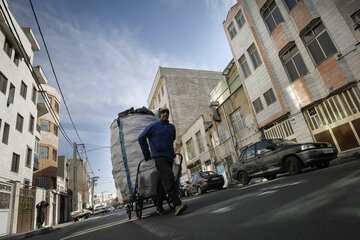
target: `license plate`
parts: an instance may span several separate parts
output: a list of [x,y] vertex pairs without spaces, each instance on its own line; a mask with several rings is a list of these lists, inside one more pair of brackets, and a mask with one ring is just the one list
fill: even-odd
[[323,152],[326,153],[332,153],[335,151],[332,149],[323,149]]
[[221,178],[217,177],[213,177],[215,178],[212,178],[212,180],[219,180]]

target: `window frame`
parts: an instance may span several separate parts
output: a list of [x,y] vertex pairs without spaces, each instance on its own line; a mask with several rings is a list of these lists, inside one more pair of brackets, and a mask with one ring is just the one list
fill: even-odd
[[10,134],[10,125],[8,123],[4,122],[3,132],[2,139],[2,143],[6,145],[8,145],[9,138]]
[[[13,152],[11,164],[11,172],[13,172],[18,173],[19,171],[20,155]],[[15,160],[14,158],[15,156]]]
[[33,154],[33,149],[28,146],[27,145],[26,155],[25,162],[25,166],[29,168],[31,167],[32,158]]
[[[49,156],[50,148],[46,146],[41,146],[40,144],[39,151],[39,159],[49,159]],[[42,156],[43,152],[42,154],[42,149],[47,149],[47,158],[43,158]]]
[[242,10],[243,9],[239,9],[239,10],[235,16],[235,20],[240,30],[244,25],[245,25],[246,21],[244,14]]
[[0,92],[1,92],[5,95],[6,95],[7,89],[8,80],[5,75],[1,72],[0,73]]
[[[300,52],[296,44],[294,44],[292,45],[280,53],[280,59],[289,77],[291,82],[293,82],[299,78],[308,74],[308,72],[309,72]],[[300,73],[299,67],[300,67],[294,59],[297,57],[298,57],[299,54],[300,59],[306,70],[306,72],[302,73]],[[287,64],[289,63],[290,61],[293,65],[295,69],[297,76],[297,77],[293,79],[292,75],[291,75]],[[289,58],[285,60],[284,61],[284,57],[287,53],[289,56]],[[296,47],[296,52],[292,54],[292,50],[295,49]]]
[[[276,29],[278,25],[280,25],[281,22],[284,22],[284,19],[277,4],[275,0],[271,0],[263,7],[261,11],[261,15],[265,23],[265,24],[271,33]],[[271,17],[275,25],[273,29],[271,29],[271,28],[267,21],[266,20],[270,17]],[[279,22],[278,23],[273,14],[276,10],[276,8],[279,13],[280,18],[281,18]],[[270,11],[270,7],[272,4],[273,2],[275,5],[275,7],[271,10]],[[268,14],[265,18],[265,13],[268,9]]]
[[290,7],[287,1],[290,1],[288,0],[284,0],[284,4],[290,12],[299,2],[299,0],[289,0],[292,1],[292,3],[296,3],[290,8]]
[[[301,38],[309,53],[315,64],[316,65],[318,65],[324,61],[338,52],[338,50],[334,43],[325,26],[322,21],[318,21],[310,28],[305,32],[302,34]],[[317,39],[324,35],[322,34],[327,34],[327,35],[331,41],[332,46],[334,47],[335,51],[328,54],[329,55],[326,54],[324,49],[323,48],[323,44],[320,44],[320,41]],[[315,40],[317,44],[320,48],[322,55],[323,53],[323,57],[321,60],[317,61],[314,56],[313,52],[310,50],[309,45],[314,42]],[[323,31],[322,29],[319,33],[315,33],[314,29],[320,25],[324,26],[323,27]],[[304,39],[311,31],[313,38],[307,42],[308,41]],[[331,45],[327,42],[324,46],[327,45]]]
[[57,155],[57,150],[56,149],[52,149],[52,160],[56,162],[57,162],[57,158],[58,160]]
[[[277,100],[274,92],[272,88],[268,89],[266,92],[265,91],[263,95],[266,103],[267,105],[268,106],[269,106],[274,103],[278,101]],[[269,97],[269,99],[266,98]],[[265,95],[266,94],[268,95]]]
[[197,131],[199,132],[196,132],[195,136],[197,140],[198,148],[200,154],[204,152],[205,150],[203,142],[203,138],[201,132],[202,131]]
[[260,56],[256,46],[254,45],[256,44],[251,44],[249,48],[247,50],[248,53],[252,62],[254,69],[254,70],[258,68],[258,67],[262,65],[262,60]]
[[20,95],[26,100],[27,94],[27,86],[24,82],[23,80],[21,83],[20,91]]
[[22,132],[23,130],[24,117],[22,116],[18,113],[17,114],[16,123],[16,127],[15,127],[18,131]]
[[[255,99],[252,103],[253,106],[256,114],[257,114],[264,110],[264,108],[260,97],[259,97]],[[258,101],[260,103],[261,109],[258,109],[257,107],[258,105],[254,103]]]
[[30,112],[29,125],[29,132],[33,134],[34,132],[35,118]]
[[249,66],[247,62],[247,60],[245,54],[243,54],[239,59],[238,61],[241,69],[242,74],[245,80],[246,79],[252,74]]
[[232,21],[227,28],[227,30],[231,39],[232,40],[237,34],[236,27],[235,29],[235,24],[233,24],[233,21]]
[[9,58],[11,59],[12,55],[13,47],[12,45],[6,37],[5,39],[3,49]]
[[195,152],[194,142],[192,136],[190,139],[189,138],[187,142],[186,140],[186,148],[187,152],[188,160],[191,160],[196,157]]
[[[235,134],[241,131],[242,129],[246,128],[246,123],[244,114],[242,112],[241,107],[240,107],[234,111],[234,112],[230,114],[230,119],[233,129],[233,130]],[[239,119],[234,119],[237,117]],[[236,116],[237,115],[239,116]],[[240,125],[242,126],[239,126]]]
[[219,138],[220,144],[226,141],[227,138],[225,129],[222,123],[219,123],[217,126],[217,131]]
[[[50,132],[50,121],[49,120],[41,119],[40,120],[40,125],[41,131],[43,131]],[[45,122],[48,123],[48,130],[43,128]]]

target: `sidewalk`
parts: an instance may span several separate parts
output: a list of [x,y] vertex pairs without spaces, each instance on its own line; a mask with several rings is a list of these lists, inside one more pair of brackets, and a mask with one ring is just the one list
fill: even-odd
[[1,240],[3,239],[12,240],[17,240],[34,237],[35,236],[45,234],[54,231],[53,227],[51,225],[50,227],[46,227],[39,229],[32,230],[25,232],[12,235],[11,235],[0,237]]

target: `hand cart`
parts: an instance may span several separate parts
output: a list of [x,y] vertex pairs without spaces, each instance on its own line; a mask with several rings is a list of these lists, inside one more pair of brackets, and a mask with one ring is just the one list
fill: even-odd
[[[142,211],[143,209],[147,209],[155,206],[156,208],[155,204],[148,206],[144,207],[144,201],[152,198],[156,196],[146,197],[141,196],[139,192],[138,191],[138,177],[140,169],[141,163],[146,159],[142,159],[139,163],[137,169],[136,179],[134,193],[133,191],[134,200],[128,202],[125,206],[127,217],[129,219],[131,219],[131,213],[134,209],[135,206],[135,212],[138,219],[142,219]],[[177,190],[179,191],[180,185],[180,181],[179,181],[181,173],[181,169],[183,158],[183,157],[180,153],[176,153],[180,158],[180,165],[179,170],[176,181]],[[169,196],[166,193],[165,200],[166,200],[168,204],[170,209],[175,209],[175,207],[172,202]]]

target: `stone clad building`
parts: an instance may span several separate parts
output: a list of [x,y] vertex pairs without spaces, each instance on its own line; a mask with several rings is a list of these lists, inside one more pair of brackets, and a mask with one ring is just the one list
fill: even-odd
[[299,142],[312,141],[323,141],[332,143],[340,152],[359,147],[360,141],[359,135],[360,131],[360,93],[357,82],[360,78],[359,29],[358,31],[360,2],[356,1],[284,0],[240,0],[229,10],[228,15],[223,24],[226,35],[250,103],[255,114],[256,123],[266,138],[274,138],[280,137],[295,140]]

